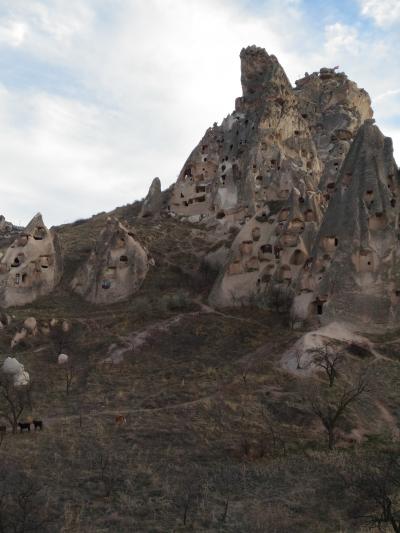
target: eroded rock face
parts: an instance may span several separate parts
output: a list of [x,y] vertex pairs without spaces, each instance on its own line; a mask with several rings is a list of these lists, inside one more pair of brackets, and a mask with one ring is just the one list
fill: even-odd
[[241,51],[243,97],[236,99],[236,110],[224,120],[220,126],[216,125],[209,129],[200,143],[194,150],[185,164],[175,186],[169,208],[177,214],[186,216],[201,215],[228,221],[240,221],[259,212],[270,201],[287,201],[293,187],[300,187],[300,183],[304,183],[307,190],[315,190],[320,178],[322,168],[308,124],[299,111],[297,98],[284,71],[274,55],[269,55],[263,48],[249,47]]
[[373,116],[370,98],[365,90],[361,89],[342,72],[336,72],[335,69],[322,68],[321,70],[296,81],[295,93],[299,103],[299,109],[303,117],[308,123],[323,169],[320,180],[319,187],[328,197],[332,194],[339,170],[349,150],[352,141],[362,123]]
[[163,198],[162,200],[161,181],[157,176],[153,181],[149,189],[148,195],[146,197],[143,203],[141,211],[139,216],[142,218],[155,217],[159,216],[162,208]]
[[224,120],[220,126],[216,124],[208,130],[198,146],[193,151],[186,162],[175,185],[169,208],[173,213],[183,216],[215,217],[221,221],[241,222],[263,210],[269,202],[288,201],[293,188],[314,192],[318,190],[320,184],[328,202],[342,162],[359,127],[365,119],[372,116],[369,96],[344,74],[325,68],[296,82],[297,87],[293,88],[277,59],[261,48],[251,46],[241,51],[241,77],[243,96],[236,100],[235,111]]
[[323,196],[319,193],[306,192],[303,187],[302,192],[294,187],[287,202],[274,204],[274,211],[269,209],[255,216],[245,224],[233,243],[229,260],[216,283],[210,296],[211,304],[227,306],[237,303],[247,303],[253,298],[267,297],[267,293],[272,289],[281,289],[282,294],[288,290],[297,278],[301,269],[310,261],[310,257],[322,218]]
[[170,209],[178,215],[187,217],[192,220],[194,216],[236,225],[242,227],[210,296],[210,301],[215,305],[230,305],[249,301],[253,298],[276,298],[276,293],[281,293],[288,300],[295,296],[297,291],[312,293],[315,281],[302,273],[304,269],[308,271],[313,260],[313,250],[324,214],[335,191],[337,180],[342,164],[361,125],[372,117],[371,101],[365,90],[361,89],[344,74],[332,69],[324,68],[296,82],[296,88],[292,87],[276,57],[259,48],[252,46],[241,51],[241,63],[243,96],[237,99],[234,113],[226,118],[220,126],[215,125],[208,130],[185,164],[173,191]]
[[72,282],[72,287],[74,291],[81,295],[87,300],[94,303],[110,303],[126,299],[138,290],[147,275],[150,263],[147,251],[136,239],[135,235],[115,218],[109,218],[104,229],[100,234],[95,247],[86,263],[78,270]]
[[4,254],[0,262],[0,303],[1,307],[20,306],[32,302],[38,298],[51,292],[60,280],[62,272],[62,260],[61,251],[57,236],[54,232],[48,230],[44,224],[41,214],[37,214],[23,231],[18,236]]
[[400,191],[398,170],[393,157],[392,141],[383,135],[372,120],[367,120],[360,129],[343,164],[335,190],[325,215],[312,252],[312,262],[302,271],[297,288],[294,309],[296,316],[302,321],[318,314],[324,323],[339,318],[354,323],[380,327],[398,321],[400,314],[400,257],[398,196]]

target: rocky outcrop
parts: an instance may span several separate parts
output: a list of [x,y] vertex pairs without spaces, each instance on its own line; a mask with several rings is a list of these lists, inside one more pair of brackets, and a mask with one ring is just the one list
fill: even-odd
[[361,125],[373,115],[368,94],[336,69],[324,68],[296,82],[293,89],[276,57],[268,54],[265,50],[252,46],[241,51],[242,87],[244,95],[236,100],[235,112],[224,120],[220,126],[214,125],[191,154],[180,175],[172,194],[171,211],[193,220],[193,215],[239,226],[240,230],[210,296],[210,301],[215,305],[230,305],[260,298],[270,301],[286,300],[285,306],[296,294],[295,290],[312,291],[311,282],[308,277],[302,275],[304,268],[308,271],[313,260],[313,250],[324,214],[336,189],[336,183],[342,164]]
[[237,98],[235,111],[225,119],[220,126],[215,124],[208,130],[200,143],[194,150],[185,164],[174,188],[170,206],[171,211],[183,216],[200,215],[217,218],[222,221],[244,221],[246,217],[258,214],[269,201],[287,201],[293,187],[304,187],[308,190],[316,190],[322,170],[314,142],[307,122],[298,110],[298,100],[284,71],[275,56],[267,54],[265,50],[252,46],[241,51],[243,97]]
[[348,79],[345,73],[336,71],[336,69],[323,68],[297,81],[295,91],[299,104],[299,109],[303,118],[307,121],[322,165],[323,171],[320,179],[319,186],[329,200],[341,166],[349,150],[352,141],[362,123],[373,116],[370,98],[366,91],[357,87],[356,83]]
[[139,217],[142,218],[155,217],[159,216],[162,208],[163,200],[161,188],[161,184],[160,180],[157,176],[153,181],[149,189],[149,191],[143,203]]
[[85,264],[78,270],[72,282],[72,289],[89,301],[95,303],[111,303],[126,299],[138,290],[147,275],[150,263],[147,251],[138,241],[133,232],[124,226],[115,218],[108,218],[105,228],[100,234],[96,244]]
[[60,280],[62,272],[62,262],[61,251],[57,236],[54,232],[48,230],[44,224],[41,214],[37,214],[28,225],[18,236],[4,254],[0,262],[0,305],[5,308],[12,306],[20,306],[32,302],[38,298],[51,292]]
[[241,77],[243,96],[236,100],[235,111],[225,119],[220,126],[214,124],[188,158],[180,174],[171,198],[170,210],[179,216],[215,218],[223,222],[244,222],[247,218],[259,213],[271,202],[287,201],[293,188],[315,192],[321,183],[327,201],[341,165],[355,133],[364,120],[372,116],[369,95],[343,74],[326,68],[296,82],[297,86],[293,88],[276,57],[257,47],[251,46],[241,51]]
[[341,169],[340,175],[313,248],[312,261],[303,269],[297,285],[294,312],[298,319],[305,320],[317,315],[324,323],[338,319],[370,327],[377,327],[394,323],[400,318],[400,263],[399,220],[399,174],[393,155],[392,141],[383,135],[372,120],[367,120],[359,130]]

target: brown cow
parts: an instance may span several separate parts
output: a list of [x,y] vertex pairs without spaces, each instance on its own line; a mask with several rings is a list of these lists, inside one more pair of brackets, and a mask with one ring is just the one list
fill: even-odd
[[117,425],[121,425],[126,424],[126,417],[123,415],[116,415],[115,420],[115,421]]

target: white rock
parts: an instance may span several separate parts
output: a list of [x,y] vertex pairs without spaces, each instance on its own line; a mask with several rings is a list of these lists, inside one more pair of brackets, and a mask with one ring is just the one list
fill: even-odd
[[28,317],[24,322],[24,326],[30,333],[34,333],[36,331],[37,327],[37,322],[35,318],[33,317]]
[[68,355],[64,354],[60,354],[58,357],[58,364],[63,364],[67,363],[69,359]]
[[2,371],[6,374],[11,375],[15,375],[20,373],[24,371],[24,366],[17,361],[17,359],[11,357],[7,357],[4,362],[2,366]]

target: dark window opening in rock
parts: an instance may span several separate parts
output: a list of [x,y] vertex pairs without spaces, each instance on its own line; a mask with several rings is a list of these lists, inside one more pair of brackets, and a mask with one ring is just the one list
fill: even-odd
[[395,199],[391,199],[391,201],[390,202],[392,207],[395,207],[396,205],[396,200]]
[[[203,162],[207,162],[207,157],[204,157],[203,160]],[[204,170],[204,169],[203,168],[203,170]]]
[[104,289],[110,289],[111,287],[111,281],[109,280],[103,280],[101,284],[101,287]]
[[317,313],[318,315],[322,315],[323,313],[323,304],[321,303],[317,303]]
[[310,170],[312,167],[312,163],[311,161],[307,161],[306,168]]
[[194,200],[198,203],[202,203],[206,201],[206,197],[204,196],[202,196],[197,198]]
[[236,135],[238,136],[239,135],[239,131],[236,131]]
[[207,150],[208,146],[209,145],[204,145],[203,144],[202,149],[203,152]]
[[11,265],[11,267],[15,267],[14,268],[19,266],[20,265],[20,261],[18,257],[16,257]]
[[217,217],[215,218],[220,219],[226,218],[224,217],[226,216],[225,213],[223,211],[221,211],[217,213]]
[[126,255],[122,255],[121,257],[120,255],[120,262],[127,263],[128,261],[128,257]]
[[400,291],[398,288],[395,292],[396,296],[399,297],[400,295]]
[[331,190],[334,189],[335,185],[335,183],[333,182],[327,184],[327,189]]
[[272,163],[270,164],[274,166],[276,164],[276,160],[272,159],[271,160],[270,162]]
[[260,175],[259,174],[256,178],[256,181],[260,181],[259,182],[263,180],[263,177]]
[[182,192],[181,191],[180,197],[183,198],[184,198],[184,196]]
[[20,275],[18,272],[15,277],[15,283],[18,285],[20,282]]
[[308,117],[308,115],[306,114],[302,114],[302,117],[305,119],[309,118]]
[[192,177],[192,169],[189,167],[188,166],[185,170],[185,176]]
[[25,272],[22,276],[22,283],[25,283],[27,280],[27,275]]
[[295,250],[295,251],[292,255],[290,260],[290,264],[297,266],[300,266],[304,264],[306,260],[306,254],[301,250]]
[[337,247],[338,245],[338,238],[335,237],[334,242],[334,246]]
[[373,194],[373,190],[367,190],[366,193],[368,195],[372,195]]
[[188,207],[189,204],[188,201],[184,201],[183,204],[185,207]]
[[232,143],[230,146],[230,150],[232,150],[234,145]]
[[295,130],[294,133],[295,136],[298,136],[300,132],[298,131],[300,130]]
[[304,203],[305,201],[306,200],[302,197],[299,198],[299,203]]
[[272,253],[272,245],[270,244],[266,244],[262,246],[261,245],[261,249],[262,253]]
[[221,169],[223,170],[221,171],[225,171],[226,167],[226,165],[222,165]]
[[46,234],[45,229],[42,227],[37,227],[33,236],[35,240],[43,240]]
[[205,193],[206,191],[206,186],[204,185],[197,185],[196,188],[196,193]]

